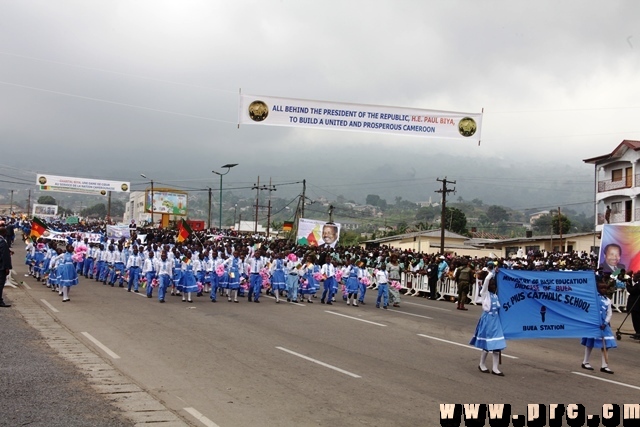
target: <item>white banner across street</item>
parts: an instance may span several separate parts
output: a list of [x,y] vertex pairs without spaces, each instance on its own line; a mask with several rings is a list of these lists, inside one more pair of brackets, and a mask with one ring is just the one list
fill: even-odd
[[59,176],[44,174],[37,174],[36,184],[44,191],[51,191],[74,192],[86,194],[98,194],[105,195],[108,191],[119,192],[129,192],[130,186],[129,182],[103,180],[88,178],[83,178]]
[[482,113],[467,113],[396,107],[342,103],[252,95],[240,95],[239,110],[239,124],[256,124],[277,126],[384,133],[398,135],[465,140],[479,142],[481,133]]

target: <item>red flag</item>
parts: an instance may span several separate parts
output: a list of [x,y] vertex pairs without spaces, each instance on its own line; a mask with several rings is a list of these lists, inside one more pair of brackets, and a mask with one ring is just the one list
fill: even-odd
[[193,232],[187,222],[183,219],[182,219],[179,225],[178,230],[178,234],[176,238],[176,242],[180,243],[187,239]]
[[47,229],[48,228],[46,224],[42,221],[36,217],[34,217],[32,221],[31,231],[30,233],[30,237],[34,237],[38,238],[42,236]]

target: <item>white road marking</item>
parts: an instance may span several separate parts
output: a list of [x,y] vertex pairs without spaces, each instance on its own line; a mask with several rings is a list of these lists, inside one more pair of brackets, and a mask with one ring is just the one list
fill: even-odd
[[603,378],[598,377],[591,375],[579,372],[571,372],[574,374],[582,376],[589,378],[606,382],[638,390],[640,390],[640,387],[627,384]]
[[418,306],[429,309],[444,311],[451,311],[453,310],[437,307],[433,307],[428,305],[404,301],[400,303],[402,304],[413,305]]
[[379,326],[386,327],[387,325],[374,322],[362,319],[355,317],[342,314],[331,311],[325,310],[326,313],[332,314],[363,322]]
[[32,289],[26,282],[22,281],[21,284],[23,286],[27,289],[30,290]]
[[427,319],[434,319],[431,317],[426,316],[410,313],[397,310],[389,309],[387,310],[396,313],[412,316],[419,317]]
[[[300,302],[296,303],[290,301],[286,301],[286,298],[282,298],[281,296],[280,300],[281,302],[285,302],[289,304],[292,304],[297,306],[301,306],[303,307],[307,305],[301,303]],[[270,296],[266,295],[264,295],[259,298],[269,298],[275,300],[275,297]]]
[[44,299],[39,300],[45,305],[53,312],[59,312],[59,310],[57,309]]
[[82,332],[82,336],[83,335],[91,341],[97,346],[114,359],[120,359],[120,356],[119,356],[99,341],[88,333],[86,332]]
[[[471,349],[479,351],[481,351],[482,350],[478,348],[470,345],[462,344],[455,342],[435,337],[422,334],[416,334],[419,336],[439,341]],[[509,355],[502,353],[502,356],[513,359],[518,359],[518,357]]]
[[5,281],[5,285],[13,288],[17,288],[17,286],[12,283],[11,283],[7,281],[6,283]]
[[187,407],[189,408],[182,408],[203,424],[208,427],[219,427],[217,424],[210,420],[198,411],[191,407]]
[[278,349],[301,358],[312,362],[325,367],[332,369],[336,371],[355,378],[361,378],[361,376],[336,367],[320,361],[298,353],[292,351],[282,347],[275,347]]

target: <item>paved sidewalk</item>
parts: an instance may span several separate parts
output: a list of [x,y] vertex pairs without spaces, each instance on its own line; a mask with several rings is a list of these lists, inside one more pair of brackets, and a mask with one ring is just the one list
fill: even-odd
[[28,426],[33,427],[112,427],[120,426],[169,427],[186,427],[190,425],[168,409],[160,402],[125,376],[71,333],[55,319],[53,315],[29,294],[28,287],[20,283],[33,281],[23,276],[27,268],[15,264],[20,258],[18,252],[14,257],[14,272],[4,291],[4,300],[13,307],[0,309],[0,427]]
[[[114,406],[90,387],[88,380],[79,372],[73,364],[63,359],[49,346],[36,330],[29,326],[15,306],[11,308],[0,308],[0,426],[43,426],[54,427],[93,426],[100,427],[123,426],[134,426],[133,422],[125,418],[120,410]],[[10,288],[7,293],[9,302],[15,299],[16,290]]]

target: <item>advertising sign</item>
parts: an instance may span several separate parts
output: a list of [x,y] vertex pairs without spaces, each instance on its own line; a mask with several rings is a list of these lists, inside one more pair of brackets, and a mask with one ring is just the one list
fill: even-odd
[[33,204],[32,209],[32,215],[40,217],[50,217],[57,216],[58,212],[58,205],[37,204]]
[[[187,202],[188,198],[187,193],[180,192],[175,190],[166,191],[164,188],[159,190],[154,190],[153,195],[153,210],[154,214],[164,214],[186,216],[187,214]],[[150,205],[151,207],[151,191],[147,189],[145,207],[147,212],[151,212]]]
[[606,224],[603,226],[599,258],[599,267],[602,268],[604,273],[612,273],[616,274],[621,269],[626,269],[626,271],[638,271],[640,268],[640,226],[616,224],[617,225]]
[[298,223],[297,244],[304,245],[326,247],[335,247],[339,240],[340,234],[340,224],[336,223],[330,223],[323,221],[300,218]]

